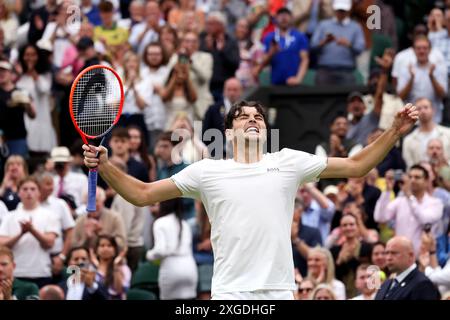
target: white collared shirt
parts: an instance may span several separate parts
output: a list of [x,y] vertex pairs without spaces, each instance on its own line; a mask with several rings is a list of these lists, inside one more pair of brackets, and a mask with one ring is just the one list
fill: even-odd
[[395,278],[398,282],[399,285],[403,282],[406,277],[417,267],[416,263],[415,263],[412,265],[407,269],[395,277]]
[[348,25],[351,21],[352,20],[348,17],[343,20],[341,21],[343,22],[339,22],[337,18],[335,16],[333,19],[334,22],[339,23],[345,26],[346,25]]
[[232,104],[228,98],[224,97],[224,101],[225,113],[226,114],[229,112],[232,106]]

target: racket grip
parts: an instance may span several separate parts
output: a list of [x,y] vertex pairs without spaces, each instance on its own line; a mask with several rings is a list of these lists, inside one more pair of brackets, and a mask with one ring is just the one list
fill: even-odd
[[87,212],[95,212],[96,210],[96,194],[97,178],[98,174],[97,169],[91,169],[89,170],[88,181],[88,191]]

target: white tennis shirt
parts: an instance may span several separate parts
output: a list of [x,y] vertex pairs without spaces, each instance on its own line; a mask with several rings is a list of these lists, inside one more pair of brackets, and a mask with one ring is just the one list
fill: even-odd
[[214,273],[212,281],[212,294],[219,293],[265,290],[295,290],[294,271],[291,242],[291,225],[293,216],[295,196],[299,185],[316,180],[327,164],[327,158],[289,149],[283,149],[279,152],[264,155],[260,162],[248,164],[238,163],[233,160],[217,160],[205,159],[191,165],[172,177],[175,183],[185,197],[200,199],[204,203],[211,225],[211,240],[214,253]]

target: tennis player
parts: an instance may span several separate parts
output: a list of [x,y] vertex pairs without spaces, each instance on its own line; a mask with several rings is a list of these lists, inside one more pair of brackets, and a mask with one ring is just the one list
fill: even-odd
[[261,144],[266,138],[267,119],[262,104],[243,101],[232,107],[225,120],[226,137],[233,142],[233,159],[223,160],[204,159],[189,166],[170,178],[150,183],[141,182],[126,174],[109,163],[106,148],[84,145],[85,164],[90,168],[98,167],[99,172],[105,181],[123,197],[134,205],[145,206],[176,197],[187,197],[200,199],[206,208],[211,225],[211,238],[214,255],[214,273],[212,281],[212,299],[220,300],[236,299],[240,300],[265,299],[277,300],[294,299],[292,291],[296,291],[290,233],[296,192],[300,185],[323,178],[343,178],[364,176],[383,159],[399,138],[409,131],[418,118],[416,108],[409,104],[396,114],[392,127],[372,143],[350,158],[326,158],[286,148],[278,152],[264,154]]

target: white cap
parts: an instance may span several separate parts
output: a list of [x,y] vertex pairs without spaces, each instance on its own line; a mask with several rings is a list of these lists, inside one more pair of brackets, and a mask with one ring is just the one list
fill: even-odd
[[339,192],[339,188],[338,190],[337,186],[333,185],[331,185],[327,186],[324,190],[324,192],[323,192],[325,196],[332,194],[333,194],[337,195]]
[[334,0],[333,3],[333,10],[339,10],[350,11],[350,10],[352,7],[352,0]]
[[11,64],[7,61],[0,61],[0,69],[3,69],[11,71],[13,69]]
[[54,162],[68,162],[72,161],[72,157],[68,148],[63,146],[59,147],[56,147],[52,149],[51,154],[51,160]]

